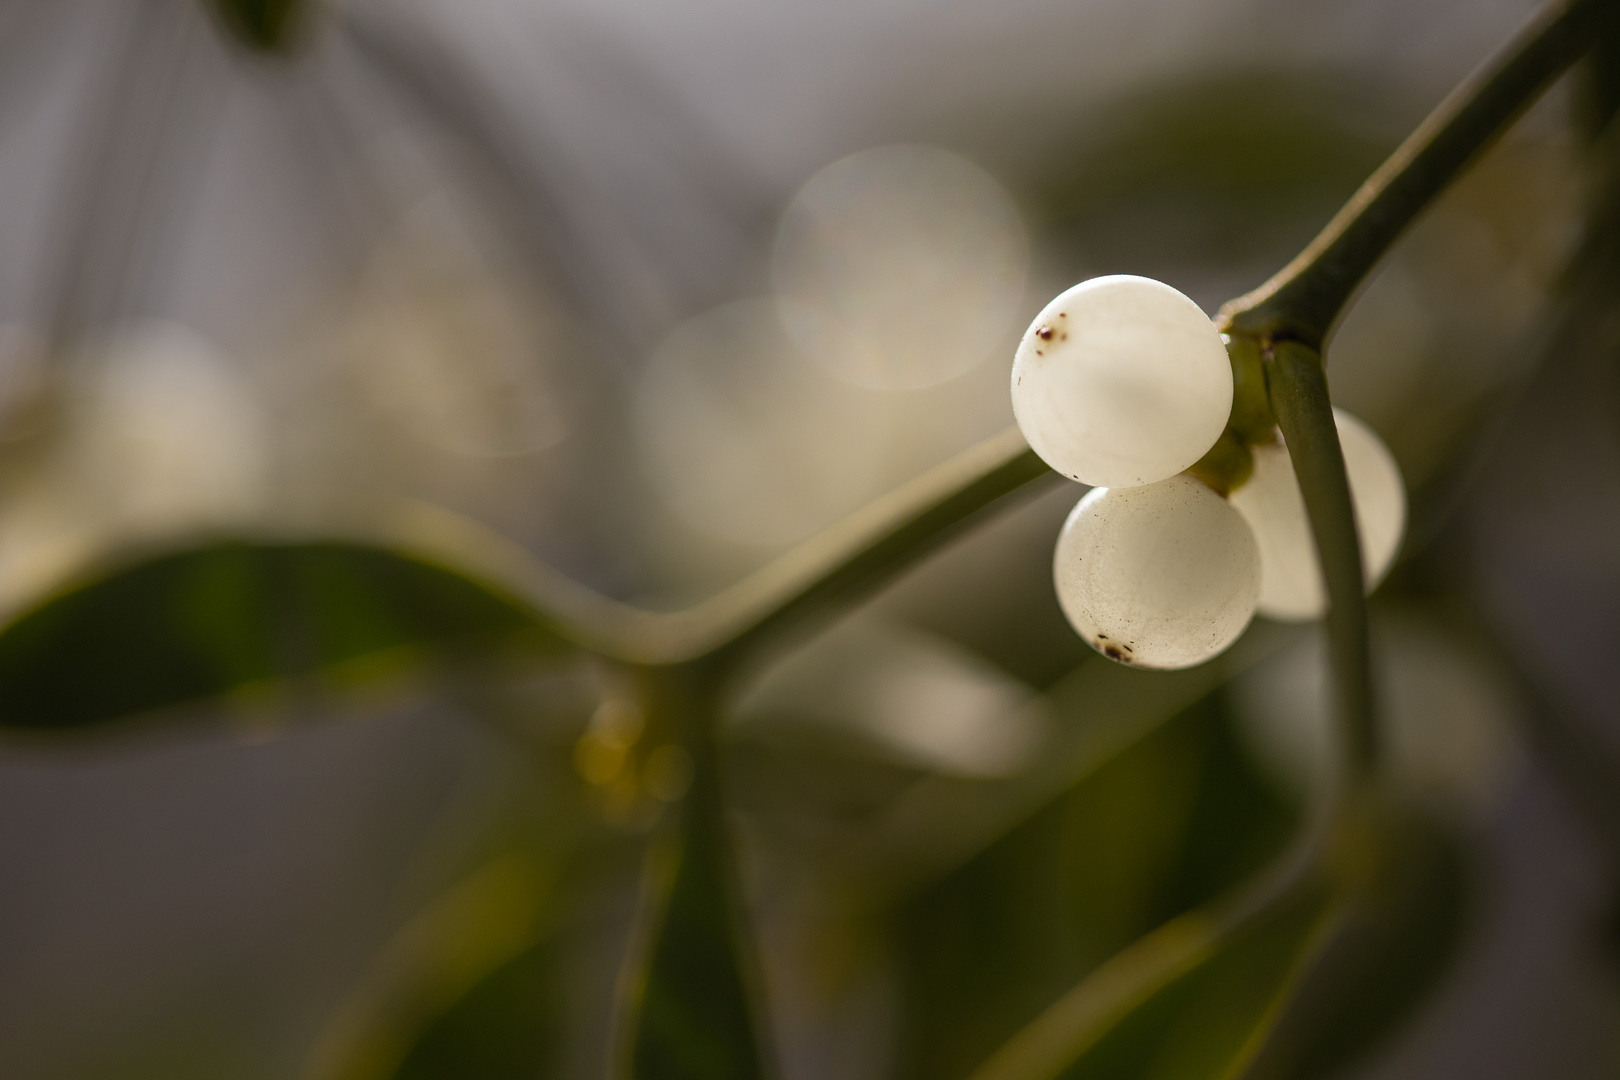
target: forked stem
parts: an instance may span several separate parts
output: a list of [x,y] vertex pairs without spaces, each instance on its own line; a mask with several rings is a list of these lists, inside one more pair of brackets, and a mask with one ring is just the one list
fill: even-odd
[[1251,341],[1262,355],[1271,407],[1287,444],[1307,510],[1330,598],[1327,626],[1336,703],[1353,783],[1372,772],[1379,753],[1360,545],[1321,354],[1326,337],[1366,275],[1429,204],[1559,75],[1590,49],[1602,21],[1616,16],[1613,0],[1568,0],[1547,7],[1499,54],[1454,91],[1384,163],[1300,255],[1262,287],[1223,306],[1219,324],[1238,347]]
[[1367,181],[1303,251],[1264,285],[1224,306],[1219,317],[1223,331],[1264,339],[1295,339],[1320,351],[1330,329],[1364,278],[1412,222],[1548,85],[1590,49],[1603,20],[1617,17],[1614,0],[1567,0],[1549,5],[1496,56],[1450,94]]

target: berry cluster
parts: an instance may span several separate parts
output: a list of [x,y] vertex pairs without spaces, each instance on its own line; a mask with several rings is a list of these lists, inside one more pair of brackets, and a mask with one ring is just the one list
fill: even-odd
[[[1117,275],[1090,279],[1060,294],[1038,315],[1018,347],[1012,370],[1012,399],[1017,422],[1030,445],[1053,469],[1092,487],[1070,514],[1057,541],[1054,570],[1059,602],[1075,630],[1098,651],[1120,662],[1161,669],[1185,668],[1216,656],[1239,636],[1255,613],[1283,620],[1317,619],[1327,610],[1326,590],[1302,498],[1286,448],[1273,426],[1245,437],[1233,427],[1234,379],[1225,341],[1197,304],[1168,285],[1142,277]],[[1383,578],[1399,546],[1405,523],[1405,489],[1394,459],[1371,429],[1347,413],[1335,409],[1369,589]],[[1219,492],[1189,472],[1224,438],[1252,457],[1253,470],[1229,492]]]

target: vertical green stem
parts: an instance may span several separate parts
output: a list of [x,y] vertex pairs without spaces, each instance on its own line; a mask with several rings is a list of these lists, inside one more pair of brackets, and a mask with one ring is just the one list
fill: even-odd
[[768,1020],[762,1007],[762,979],[745,904],[742,877],[727,811],[717,733],[717,695],[702,674],[671,668],[654,706],[672,711],[693,766],[691,786],[681,807],[679,862],[651,951],[632,1050],[633,1080],[760,1080],[774,1075],[768,1052]]
[[1370,648],[1362,559],[1349,486],[1320,353],[1298,342],[1281,341],[1264,350],[1263,357],[1272,408],[1287,445],[1304,500],[1325,577],[1330,604],[1327,627],[1336,702],[1353,779],[1371,771],[1378,753],[1370,663]]

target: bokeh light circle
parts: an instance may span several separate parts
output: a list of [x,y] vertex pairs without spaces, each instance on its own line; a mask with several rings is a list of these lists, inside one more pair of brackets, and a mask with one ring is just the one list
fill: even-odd
[[810,358],[840,378],[865,387],[888,390],[911,389],[941,383],[968,370],[996,349],[1014,322],[1023,295],[1029,242],[1015,205],[1002,187],[978,166],[949,151],[922,145],[895,145],[861,151],[827,166],[805,184],[783,215],[773,251],[773,277],[782,319],[790,337]]
[[881,490],[888,418],[881,397],[832,380],[802,357],[783,334],[774,306],[764,299],[727,304],[690,319],[670,334],[650,358],[636,391],[635,427],[646,472],[673,513],[696,532],[743,545],[778,546],[800,540],[853,510]]

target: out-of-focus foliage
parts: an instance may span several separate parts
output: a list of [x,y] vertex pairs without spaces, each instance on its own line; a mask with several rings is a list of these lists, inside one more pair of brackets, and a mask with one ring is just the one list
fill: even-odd
[[[1331,931],[1336,912],[1327,896],[1308,894],[1290,900],[1264,918],[1200,949],[1186,971],[1115,1018],[1084,1045],[1075,1062],[1060,1073],[1064,1080],[1102,1080],[1107,1077],[1139,1076],[1162,1080],[1201,1080],[1238,1074],[1269,1034],[1275,1014],[1302,970],[1315,959],[1316,947]],[[1197,927],[1183,927],[1178,921],[1121,954],[1116,963],[1131,963],[1137,950],[1157,937],[1178,931],[1196,933]]]
[[359,543],[268,543],[260,541],[219,541],[135,563],[79,584],[16,618],[0,635],[0,726],[14,731],[82,728],[211,697],[233,696],[243,703],[264,702],[280,681],[319,673],[336,687],[408,670],[426,659],[491,655],[511,642],[556,649],[558,641],[515,597],[439,564]]
[[1586,99],[1583,103],[1583,118],[1590,133],[1595,135],[1604,131],[1620,109],[1620,26],[1611,25],[1599,38],[1581,72],[1582,91]]
[[1354,830],[1340,845],[1333,868],[1343,880],[1340,916],[1320,952],[1281,1007],[1278,1028],[1257,1051],[1258,1057],[1246,1075],[1252,1080],[1299,1080],[1340,1075],[1391,1036],[1432,989],[1463,936],[1469,904],[1469,874],[1457,837],[1423,814],[1397,808],[1384,811],[1358,835]]
[[631,1051],[632,1075],[645,1080],[748,1080],[768,1075],[763,1071],[761,1033],[769,1032],[750,998],[758,993],[757,972],[750,972],[751,950],[726,846],[719,806],[704,806],[704,785],[688,806],[682,844],[665,901],[650,934],[651,954],[633,992],[640,1000],[631,1006],[637,1022]]
[[211,4],[220,19],[235,38],[243,45],[258,52],[271,53],[285,50],[293,43],[311,6],[311,0],[212,0]]
[[904,956],[904,1076],[963,1077],[1063,991],[1141,935],[1242,881],[1282,847],[1296,814],[1255,771],[1234,739],[1222,696],[1217,693],[1152,733],[896,912],[894,920]]
[[310,1072],[311,1080],[446,1080],[473,1075],[490,1080],[536,1080],[560,1074],[568,991],[555,930],[556,908],[552,875],[530,855],[511,851],[487,863],[414,919],[391,945],[370,982],[350,1000],[334,1022]]

